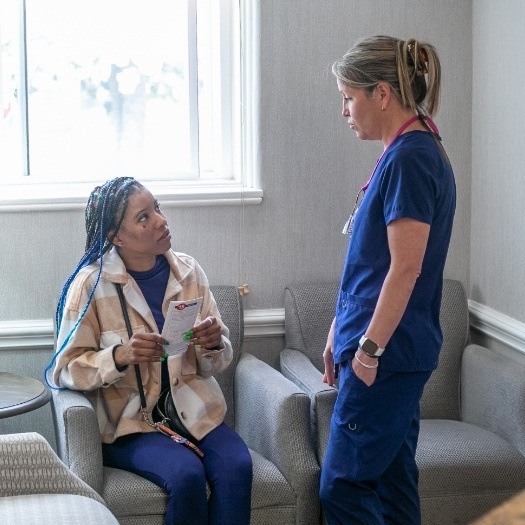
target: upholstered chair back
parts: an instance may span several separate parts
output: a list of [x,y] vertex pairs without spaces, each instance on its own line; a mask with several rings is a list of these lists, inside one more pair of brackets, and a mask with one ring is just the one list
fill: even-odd
[[229,286],[211,286],[210,288],[213,294],[223,321],[230,331],[230,340],[232,344],[233,352],[233,360],[229,367],[221,373],[215,376],[223,392],[228,407],[225,422],[233,428],[235,428],[235,411],[234,388],[234,380],[236,368],[241,355],[244,330],[243,308],[241,299],[235,287]]
[[285,319],[286,347],[303,352],[320,372],[324,372],[323,354],[329,329],[334,317],[336,301],[339,287],[339,283],[335,282],[299,284],[285,289]]
[[[460,420],[460,378],[462,353],[467,343],[469,322],[467,300],[464,288],[459,281],[444,279],[440,318],[444,339],[438,369],[435,370],[426,386],[421,402],[421,418]],[[320,372],[325,372],[322,355],[330,325],[333,319],[339,284],[335,282],[321,283],[298,284],[285,289],[286,347],[302,351]]]
[[439,419],[460,420],[460,385],[461,363],[463,352],[467,344],[469,327],[469,316],[467,298],[462,284],[458,281],[445,279],[443,285],[443,293],[440,314],[440,319],[443,335],[443,343],[440,355],[438,367],[433,373],[425,388],[421,402],[421,417],[425,419]]

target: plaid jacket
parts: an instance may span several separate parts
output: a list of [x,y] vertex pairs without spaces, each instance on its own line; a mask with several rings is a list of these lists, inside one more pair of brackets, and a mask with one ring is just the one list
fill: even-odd
[[[121,436],[132,433],[156,431],[142,420],[139,396],[134,367],[129,365],[122,373],[117,370],[112,355],[114,346],[128,340],[128,334],[114,283],[122,283],[133,332],[158,332],[156,322],[136,282],[126,271],[124,264],[114,247],[104,255],[102,273],[89,309],[67,345],[57,358],[53,377],[57,385],[85,392],[94,405],[103,443],[111,443]],[[226,368],[232,359],[232,350],[227,327],[223,325],[205,274],[197,262],[190,256],[170,250],[164,254],[170,265],[171,271],[162,307],[165,315],[170,301],[203,298],[199,320],[213,314],[222,326],[222,349],[211,351],[190,346],[182,356],[168,358],[168,364],[172,395],[182,422],[196,439],[201,439],[223,421],[226,410],[225,399],[217,382],[212,376]],[[95,283],[100,268],[98,261],[81,270],[72,283],[67,297],[57,344],[58,349],[78,319]],[[161,383],[161,363],[141,363],[140,368],[148,411],[150,415],[160,393]]]

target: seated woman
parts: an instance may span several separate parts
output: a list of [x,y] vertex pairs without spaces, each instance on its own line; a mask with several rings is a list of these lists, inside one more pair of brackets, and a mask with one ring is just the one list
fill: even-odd
[[[163,488],[169,497],[164,521],[165,525],[249,524],[252,475],[251,459],[246,445],[238,435],[222,421],[226,412],[225,400],[213,374],[225,370],[232,358],[232,348],[204,272],[192,257],[172,250],[170,231],[157,201],[147,189],[131,177],[119,177],[94,189],[88,200],[85,217],[87,237],[85,254],[64,286],[57,308],[57,351],[49,368],[54,365],[53,381],[56,385],[85,392],[94,405],[100,427],[105,465],[130,471],[148,479]],[[165,357],[163,345],[170,344],[160,336],[170,301],[192,300],[202,297],[200,314],[192,331],[187,349],[182,355]],[[160,396],[170,392],[178,413],[176,441],[172,440],[173,432],[161,432],[155,424],[155,406]],[[210,485],[211,497],[207,502],[206,481]]]

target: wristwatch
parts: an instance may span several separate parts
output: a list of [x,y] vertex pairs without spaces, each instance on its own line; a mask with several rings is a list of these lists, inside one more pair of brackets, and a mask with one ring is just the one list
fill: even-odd
[[370,339],[363,335],[359,342],[359,348],[366,354],[370,357],[375,358],[379,358],[383,353],[385,349],[380,347],[374,342]]

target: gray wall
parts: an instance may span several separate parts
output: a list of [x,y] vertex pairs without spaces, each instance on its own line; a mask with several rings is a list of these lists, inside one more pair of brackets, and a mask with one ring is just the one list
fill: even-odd
[[525,80],[525,69],[520,62],[525,52],[525,3],[521,0],[476,0],[473,4],[472,168],[472,216],[470,273],[471,299],[525,323],[525,297],[523,291],[525,280],[525,227],[524,222],[525,182],[525,111],[522,96],[522,84]]
[[[357,39],[375,34],[386,34],[430,40],[439,50],[443,68],[443,88],[442,109],[436,120],[456,173],[458,193],[458,205],[452,242],[445,276],[458,279],[468,286],[470,217],[472,40],[471,29],[471,2],[451,0],[351,0],[265,0],[260,2],[260,104],[251,110],[260,112],[260,174],[264,195],[262,205],[245,206],[245,235],[240,237],[241,207],[230,206],[166,209],[172,232],[174,248],[197,257],[213,284],[239,284],[246,279],[252,292],[245,298],[245,308],[265,309],[282,307],[284,285],[296,281],[339,279],[347,239],[340,233],[358,189],[367,178],[380,152],[379,144],[360,142],[350,132],[341,115],[341,100],[329,68]],[[59,290],[82,253],[84,239],[83,212],[0,213],[0,268],[0,320],[52,318]],[[22,365],[27,373],[39,377],[45,351],[20,350],[17,355],[1,351],[1,369],[17,371]],[[266,340],[249,340],[245,348],[274,364],[283,339],[270,338]],[[14,418],[0,428],[14,431],[28,429],[25,418]],[[514,60],[512,74],[519,74],[520,62]],[[40,420],[45,421],[47,413],[38,411]],[[516,98],[513,107],[520,107],[520,100]],[[37,428],[47,436],[50,431]],[[515,127],[524,123],[514,120]]]
[[[446,271],[448,276],[468,282],[469,235],[471,62],[470,1],[409,0],[393,2],[328,0],[321,3],[308,0],[265,0],[260,4],[261,36],[260,107],[253,110],[260,110],[260,177],[264,191],[263,204],[245,207],[245,234],[241,244],[239,237],[241,207],[229,206],[167,209],[176,249],[190,253],[200,261],[213,284],[236,284],[245,278],[252,289],[245,302],[245,308],[269,308],[282,306],[283,289],[286,283],[297,280],[338,279],[343,260],[346,240],[340,233],[357,190],[368,176],[380,151],[378,144],[359,142],[349,131],[340,114],[340,98],[329,66],[358,38],[379,33],[426,38],[437,46],[443,63],[443,105],[437,121],[456,171],[459,200],[453,242]],[[0,213],[0,263],[4,273],[0,283],[0,320],[51,318],[59,289],[82,253],[84,236],[82,211],[65,212]]]

